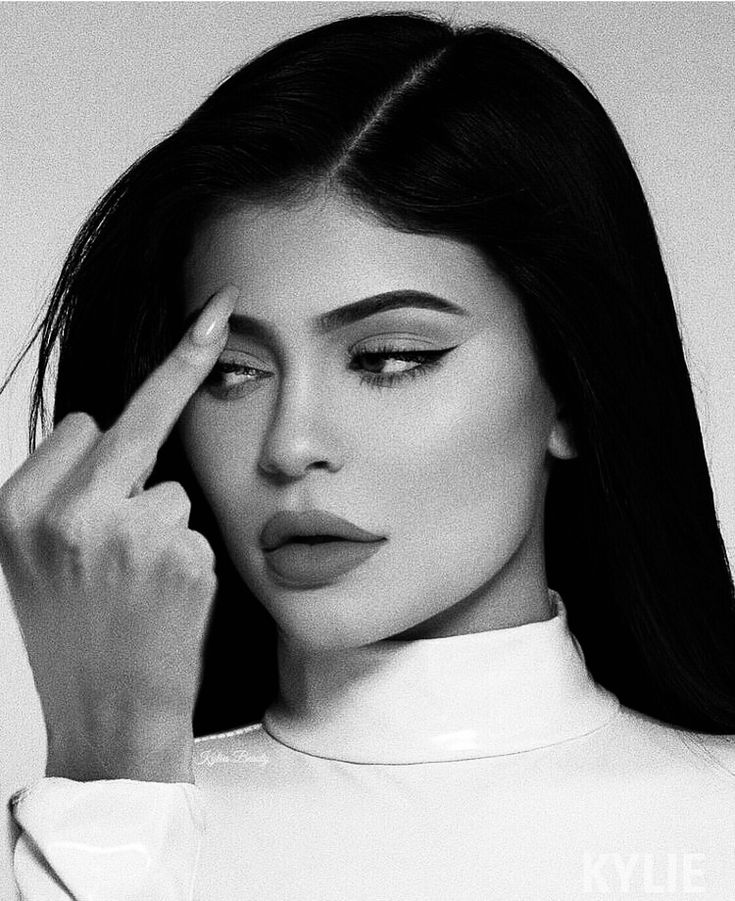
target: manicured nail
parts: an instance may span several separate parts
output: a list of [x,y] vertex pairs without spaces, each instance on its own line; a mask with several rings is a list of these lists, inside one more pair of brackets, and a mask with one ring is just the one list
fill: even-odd
[[221,338],[227,327],[229,317],[232,313],[239,294],[239,288],[231,285],[217,292],[212,296],[204,307],[191,332],[191,338],[194,343],[203,346],[215,344]]

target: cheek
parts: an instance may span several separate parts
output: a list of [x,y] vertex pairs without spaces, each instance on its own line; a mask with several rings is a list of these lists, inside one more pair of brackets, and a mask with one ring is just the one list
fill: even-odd
[[532,492],[534,476],[538,476],[545,457],[550,398],[534,369],[516,367],[489,367],[469,375],[465,371],[442,380],[440,393],[426,391],[425,402],[403,417],[392,442],[383,441],[384,473],[391,473],[391,481],[407,503],[411,498],[423,509],[440,507],[445,517],[455,514],[460,522],[474,509],[488,509],[489,504],[506,509]]
[[244,484],[249,474],[245,461],[255,454],[255,438],[240,430],[227,428],[232,424],[231,418],[226,421],[213,413],[212,408],[204,404],[198,404],[195,398],[180,417],[176,427],[189,464],[214,514],[221,524],[235,497],[243,498],[243,492],[238,490],[240,483]]
[[[440,525],[443,531],[494,530],[512,520],[527,519],[542,470],[553,402],[532,361],[516,351],[502,357],[495,351],[482,355],[475,351],[454,370],[404,388],[385,389],[377,393],[362,388],[350,394],[349,403],[332,405],[328,430],[335,440],[334,452],[343,454],[344,469],[333,478],[335,500],[349,496],[355,516],[364,515],[367,525],[391,527],[401,531],[409,524],[427,541]],[[255,467],[264,437],[259,422],[265,423],[265,411],[250,409],[251,427],[245,428],[241,415],[224,415],[219,407],[193,399],[176,424],[193,472],[225,534],[244,529],[243,498],[257,522],[269,512],[258,508],[263,500]],[[478,355],[489,360],[484,366],[476,366]]]

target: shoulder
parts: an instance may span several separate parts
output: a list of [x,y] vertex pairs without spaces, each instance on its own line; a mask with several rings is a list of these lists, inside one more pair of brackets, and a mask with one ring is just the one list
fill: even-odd
[[692,751],[709,760],[715,766],[735,780],[735,734],[716,734],[689,732],[679,730],[682,739]]
[[677,772],[689,779],[697,771],[704,777],[715,775],[730,780],[735,788],[735,734],[712,734],[693,731],[662,721],[636,710],[621,705],[621,710],[617,722],[616,741],[627,748],[642,765],[647,760],[669,772]]

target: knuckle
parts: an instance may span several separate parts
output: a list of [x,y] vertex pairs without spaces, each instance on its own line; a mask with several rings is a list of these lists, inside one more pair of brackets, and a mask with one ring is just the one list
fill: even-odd
[[0,532],[5,538],[9,538],[21,529],[26,517],[25,516],[17,494],[10,490],[5,486],[0,487]]
[[74,546],[83,542],[86,526],[86,518],[81,511],[76,508],[67,508],[59,512],[52,510],[42,515],[40,523],[44,532],[62,544]]
[[191,540],[195,543],[199,557],[205,567],[213,568],[216,561],[214,550],[205,536],[198,532],[192,530],[191,535]]
[[196,532],[188,532],[183,535],[179,533],[171,549],[176,561],[177,568],[188,580],[195,581],[208,578],[213,567],[214,555],[211,547],[204,536]]
[[76,430],[94,434],[102,434],[95,419],[89,414],[83,411],[74,411],[69,413],[62,419],[61,423],[67,423]]
[[58,456],[60,462],[65,459],[69,461],[81,456],[97,443],[102,433],[94,419],[88,414],[80,411],[76,411],[66,415],[56,426],[50,434],[46,436],[39,448],[46,446],[47,450]]
[[184,514],[188,515],[191,510],[191,501],[186,491],[181,483],[173,481],[160,483],[158,487],[160,490],[162,503],[169,513],[175,516],[183,515]]
[[189,504],[190,502],[189,497],[185,489],[181,483],[176,481],[171,481],[162,483],[170,493],[173,500],[183,504]]
[[29,474],[24,472],[22,467],[0,487],[0,530],[3,534],[10,535],[22,530],[38,514],[39,499],[34,489],[33,481]]
[[[111,516],[110,525],[110,536],[121,549],[132,551],[137,544],[141,543],[142,534],[142,530],[140,525],[134,517],[126,515],[125,511],[120,509],[116,509]],[[153,545],[153,535],[146,535],[143,543]]]
[[113,511],[111,516],[112,526],[116,539],[128,546],[132,547],[138,544],[149,546],[152,551],[156,552],[165,529],[161,529],[161,523],[151,511],[152,507],[135,509],[120,505]]
[[109,522],[106,541],[108,552],[112,554],[123,570],[133,574],[139,574],[149,572],[159,566],[165,544],[159,530],[151,528],[134,516],[129,516],[118,510],[113,513]]
[[200,565],[194,554],[179,545],[170,551],[174,573],[186,583],[196,582],[200,576]]

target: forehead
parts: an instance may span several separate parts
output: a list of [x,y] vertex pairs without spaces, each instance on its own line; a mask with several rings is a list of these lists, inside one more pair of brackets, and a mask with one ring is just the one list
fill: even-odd
[[368,296],[401,289],[423,291],[448,298],[479,317],[496,314],[514,300],[508,287],[477,248],[452,238],[402,232],[379,223],[373,217],[338,199],[319,200],[296,206],[245,206],[215,217],[204,224],[196,235],[184,268],[185,300],[188,312],[200,306],[218,288],[230,282],[242,288],[237,310],[265,316],[287,303],[291,317],[302,312],[306,318]]

